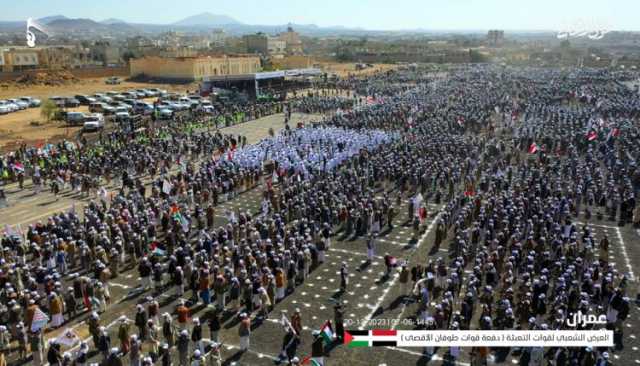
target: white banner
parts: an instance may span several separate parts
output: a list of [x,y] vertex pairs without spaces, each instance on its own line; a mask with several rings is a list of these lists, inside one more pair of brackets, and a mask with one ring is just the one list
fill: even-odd
[[[404,331],[398,330],[396,334],[397,347],[441,347],[445,346],[472,347],[484,346],[489,347],[557,347],[561,346],[570,347],[613,347],[613,331],[609,330],[575,331],[570,330],[550,331],[462,331],[458,330],[450,331]],[[373,337],[374,342],[377,337]]]

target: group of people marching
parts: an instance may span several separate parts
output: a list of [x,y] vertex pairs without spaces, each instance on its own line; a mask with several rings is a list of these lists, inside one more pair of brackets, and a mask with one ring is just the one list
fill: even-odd
[[[569,74],[537,69],[495,69],[490,66],[471,66],[451,71],[447,77],[419,71],[395,71],[364,78],[348,78],[334,83],[372,98],[356,109],[349,98],[316,95],[286,108],[308,112],[343,111],[326,116],[314,126],[290,129],[250,146],[244,137],[186,128],[176,121],[144,134],[112,133],[93,144],[61,144],[38,149],[21,148],[4,161],[22,188],[28,171],[36,188],[45,179],[95,192],[80,213],[73,209],[26,227],[8,227],[1,243],[0,304],[7,310],[1,313],[0,340],[4,357],[25,360],[32,355],[33,364],[86,365],[96,356],[106,365],[214,365],[223,363],[224,328],[236,323],[240,352],[251,351],[253,331],[267,320],[284,324],[285,334],[275,362],[302,363],[298,351],[304,331],[305,316],[298,311],[274,320],[271,312],[326,262],[326,255],[344,239],[358,242],[371,263],[379,254],[380,237],[402,226],[412,227],[411,242],[448,251],[402,259],[402,252],[384,251],[385,279],[397,276],[404,301],[419,328],[435,330],[479,329],[561,330],[575,313],[606,315],[606,328],[615,331],[614,348],[470,348],[424,349],[425,358],[440,352],[449,365],[464,358],[474,365],[487,365],[490,353],[498,363],[512,357],[522,365],[613,365],[612,354],[623,351],[625,326],[635,293],[632,274],[610,262],[615,240],[598,227],[637,225],[640,220],[636,198],[640,188],[637,95],[611,83],[621,76],[609,71],[577,70]],[[139,302],[134,312],[112,322],[103,320],[122,305],[112,298],[114,279],[134,267],[141,284],[134,296],[150,291],[154,295]],[[44,329],[62,327],[85,316],[91,338],[63,352],[59,337],[45,343]],[[252,210],[219,209],[243,192],[257,190],[261,197]],[[315,330],[309,357],[324,365],[326,339]],[[338,341],[343,338],[344,308],[334,307],[333,324]],[[339,269],[341,297],[350,286],[350,266],[345,261]],[[162,294],[172,300],[166,305],[154,297]]]

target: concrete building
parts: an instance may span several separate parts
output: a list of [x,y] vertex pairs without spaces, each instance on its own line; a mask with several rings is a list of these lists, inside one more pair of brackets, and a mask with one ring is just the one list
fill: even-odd
[[26,48],[12,48],[0,50],[2,54],[0,67],[2,71],[5,72],[20,71],[32,69],[36,69],[40,67],[39,53],[40,49]]
[[269,37],[265,34],[260,32],[255,34],[245,35],[243,36],[243,40],[246,46],[246,51],[249,53],[261,54],[266,55],[269,50]]
[[268,54],[273,55],[284,55],[286,52],[287,47],[287,43],[284,41],[277,38],[269,37],[267,42]]
[[211,34],[210,37],[210,47],[224,47],[226,38],[228,38],[228,36],[223,29],[214,29]]
[[303,55],[303,45],[298,33],[294,31],[292,27],[288,27],[287,31],[279,34],[278,38],[286,43],[286,53],[289,55]]
[[504,31],[502,30],[489,30],[487,34],[487,40],[489,45],[492,46],[502,46],[504,42]]
[[94,44],[91,48],[91,58],[100,62],[104,65],[102,66],[116,65],[121,63],[121,57],[119,48],[105,41],[99,41]]
[[147,57],[130,60],[130,75],[134,77],[143,75],[152,78],[176,81],[197,81],[210,76],[229,75],[248,74],[255,73],[260,71],[260,61],[259,57],[248,56],[246,57],[234,57],[222,56],[220,57],[181,57],[173,58]]

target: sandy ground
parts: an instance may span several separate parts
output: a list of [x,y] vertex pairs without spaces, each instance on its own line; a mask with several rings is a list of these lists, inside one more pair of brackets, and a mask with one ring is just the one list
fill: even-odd
[[126,91],[131,89],[146,88],[158,88],[170,91],[178,91],[193,90],[197,89],[197,84],[159,84],[122,81],[120,85],[109,85],[105,84],[106,77],[96,79],[81,79],[80,81],[60,86],[47,86],[43,85],[31,86],[12,84],[7,87],[0,88],[0,99],[15,98],[22,96],[29,96],[44,100],[49,97],[54,95],[65,96],[71,96],[79,94],[93,94],[98,92],[115,91]]
[[[63,122],[57,121],[47,122],[41,117],[39,108],[31,108],[15,112],[0,116],[0,150],[9,150],[14,146],[23,142],[30,144],[41,141],[58,140],[72,136],[81,127],[67,127]],[[109,91],[124,91],[142,88],[159,88],[174,92],[183,92],[197,89],[197,85],[151,84],[147,83],[123,82],[118,85],[106,85],[104,77],[99,79],[84,79],[72,84],[54,87],[41,85],[35,86],[27,86],[11,85],[7,88],[0,89],[0,99],[15,98],[22,96],[29,96],[44,100],[54,95],[65,96],[71,96],[81,94],[92,94]],[[89,112],[85,105],[78,108],[68,108],[69,111]]]

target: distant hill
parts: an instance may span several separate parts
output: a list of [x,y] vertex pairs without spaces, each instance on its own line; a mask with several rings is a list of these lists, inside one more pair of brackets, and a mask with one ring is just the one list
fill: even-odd
[[224,15],[219,15],[206,12],[200,14],[194,15],[183,19],[177,22],[170,24],[176,26],[213,26],[234,25],[238,25],[242,24],[242,23],[228,16]]
[[70,19],[65,16],[61,15],[52,15],[54,16],[49,16],[37,19],[37,22],[41,23],[39,24],[47,25],[51,22],[59,20],[61,20]]
[[114,18],[111,18],[107,19],[100,21],[100,23],[109,25],[110,24],[126,24],[128,23],[123,20]]
[[48,23],[47,26],[55,31],[63,33],[68,32],[90,32],[94,33],[99,32],[131,32],[136,30],[136,28],[126,23],[121,23],[103,24],[90,19],[83,18],[73,19],[65,18],[67,19],[60,19],[54,20]]

